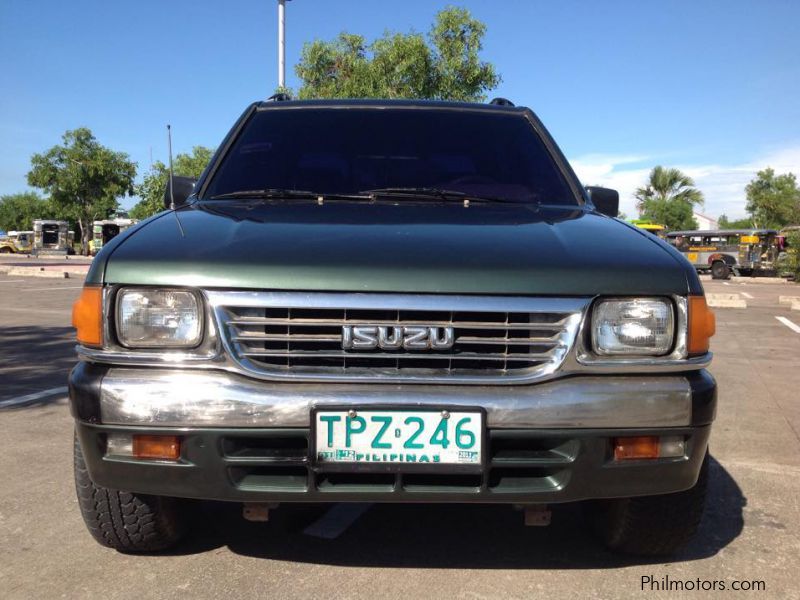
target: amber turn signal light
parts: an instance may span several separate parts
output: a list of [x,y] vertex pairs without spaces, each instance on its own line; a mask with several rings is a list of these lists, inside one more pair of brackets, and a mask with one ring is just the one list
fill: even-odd
[[72,325],[77,331],[77,339],[79,343],[88,346],[102,346],[103,340],[102,307],[102,288],[97,286],[85,286],[73,306],[72,313]]
[[132,446],[133,452],[133,456],[138,459],[170,460],[174,461],[180,459],[180,438],[176,436],[144,435],[133,435]]
[[709,340],[715,333],[716,322],[714,313],[709,309],[704,296],[689,296],[688,301],[688,330],[687,351],[690,356],[703,354],[709,351]]
[[640,436],[636,437],[614,438],[614,460],[643,459],[651,459],[658,458],[660,454],[660,445],[658,436]]

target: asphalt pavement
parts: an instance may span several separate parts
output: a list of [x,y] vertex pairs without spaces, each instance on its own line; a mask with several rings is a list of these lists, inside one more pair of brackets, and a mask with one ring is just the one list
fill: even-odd
[[68,370],[74,362],[70,309],[82,280],[0,276],[0,598],[258,598],[543,598],[714,597],[702,591],[658,592],[650,583],[722,581],[729,590],[734,581],[757,588],[748,595],[766,598],[800,598],[800,583],[796,578],[800,561],[800,335],[776,316],[800,326],[800,312],[778,304],[779,295],[800,295],[800,286],[706,282],[708,292],[746,293],[747,308],[716,309],[718,329],[712,345],[715,356],[712,371],[720,386],[719,414],[712,433],[710,497],[699,535],[683,553],[664,562],[621,557],[604,550],[585,530],[578,505],[555,506],[550,528],[525,528],[522,515],[509,507],[440,505],[280,506],[265,524],[243,522],[238,505],[201,503],[190,540],[176,551],[154,556],[127,556],[98,546],[85,530],[78,511],[72,480],[72,425],[63,391]]

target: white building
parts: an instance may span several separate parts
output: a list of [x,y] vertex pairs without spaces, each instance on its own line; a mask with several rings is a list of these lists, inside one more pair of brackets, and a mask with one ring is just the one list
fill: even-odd
[[693,216],[698,225],[698,230],[719,230],[719,225],[717,220],[713,218],[698,212],[693,212]]

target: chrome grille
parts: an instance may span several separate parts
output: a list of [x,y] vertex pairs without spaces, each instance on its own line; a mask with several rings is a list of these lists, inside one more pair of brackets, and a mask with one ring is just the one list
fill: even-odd
[[[226,348],[236,362],[248,372],[273,378],[341,379],[346,380],[383,379],[392,381],[423,380],[481,383],[490,380],[526,381],[547,376],[557,369],[572,346],[585,304],[586,299],[538,299],[437,296],[254,293],[242,292],[208,292]],[[453,347],[445,350],[343,350],[342,345],[342,327],[347,326],[453,327],[455,337]]]

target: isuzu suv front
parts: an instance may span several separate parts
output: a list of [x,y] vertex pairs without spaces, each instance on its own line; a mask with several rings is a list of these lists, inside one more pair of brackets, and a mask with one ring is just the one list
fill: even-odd
[[622,551],[654,554],[674,551],[694,533],[702,513],[707,477],[707,443],[716,405],[716,385],[706,369],[714,322],[695,271],[678,252],[655,237],[615,219],[619,197],[610,190],[582,187],[546,130],[530,110],[501,102],[487,105],[397,101],[280,101],[255,103],[243,113],[197,182],[174,177],[168,190],[169,209],[117,236],[96,257],[73,313],[81,360],[70,375],[71,408],[76,422],[75,464],[80,510],[98,542],[125,551],[159,550],[178,542],[185,528],[183,504],[194,498],[241,502],[250,518],[265,518],[269,509],[286,502],[396,502],[501,503],[523,507],[531,520],[542,520],[548,504],[583,500],[605,543]]

